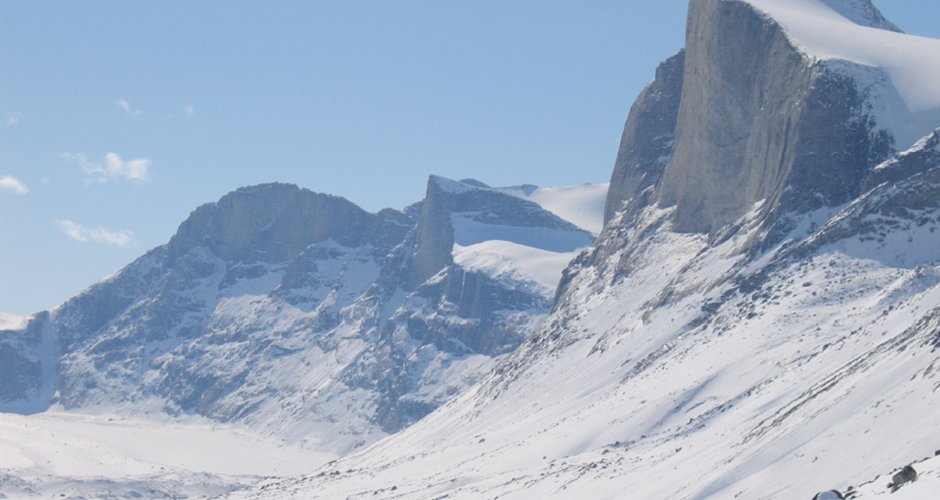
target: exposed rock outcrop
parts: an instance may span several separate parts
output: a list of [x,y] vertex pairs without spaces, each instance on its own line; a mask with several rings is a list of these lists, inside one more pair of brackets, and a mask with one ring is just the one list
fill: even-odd
[[[630,201],[633,211],[648,205],[675,206],[675,224],[680,231],[713,233],[738,220],[762,200],[763,216],[771,218],[786,213],[803,213],[825,206],[841,204],[858,195],[867,172],[891,153],[891,136],[877,128],[867,103],[867,90],[837,65],[815,60],[794,44],[780,25],[746,2],[729,0],[701,0],[690,3],[686,50],[661,64],[653,83],[640,95],[628,118],[611,182],[606,215],[608,221]],[[833,7],[878,26],[887,25],[880,13],[867,0],[854,5],[835,2]]]
[[218,201],[196,209],[180,227],[168,246],[168,255],[171,260],[179,258],[195,247],[206,248],[219,257],[229,261],[280,263],[293,258],[311,244],[330,239],[344,246],[358,246],[366,242],[383,241],[386,245],[399,243],[408,228],[387,211],[378,215],[370,214],[345,199],[334,196],[316,193],[286,184],[267,184],[235,190]]
[[641,201],[640,195],[650,188],[656,186],[672,153],[680,101],[682,92],[685,56],[683,51],[661,63],[657,69],[655,78],[643,91],[632,106],[624,128],[610,184],[605,211],[605,224],[617,213],[624,209],[624,203],[632,200]]
[[865,181],[864,187],[866,191],[883,183],[895,183],[918,174],[932,168],[940,166],[940,128],[914,145],[910,150],[903,152],[879,165],[873,170]]

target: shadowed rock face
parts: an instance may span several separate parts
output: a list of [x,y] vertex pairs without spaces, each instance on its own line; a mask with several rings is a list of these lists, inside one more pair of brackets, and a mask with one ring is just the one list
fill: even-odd
[[866,180],[863,189],[867,191],[883,183],[895,183],[913,176],[932,168],[940,166],[940,129],[937,129],[912,148],[883,163],[874,169]]
[[7,345],[0,345],[0,400],[15,400],[23,398],[31,391],[36,391],[41,384],[41,367],[39,361],[31,361],[15,349]]
[[413,256],[410,260],[407,273],[407,281],[410,286],[414,287],[426,280],[453,262],[452,252],[454,241],[453,229],[450,220],[451,196],[441,188],[433,176],[428,182],[425,200],[422,204],[419,222],[416,228],[415,245]]
[[[679,231],[713,233],[743,216],[758,202],[764,200],[763,214],[800,213],[845,202],[858,195],[867,172],[891,153],[891,137],[877,132],[866,105],[866,95],[850,77],[805,57],[788,39],[780,26],[745,2],[730,0],[697,0],[690,3],[686,51],[662,63],[655,81],[641,94],[628,119],[611,185],[606,214],[608,220],[631,199],[636,209],[654,202],[662,206],[676,206],[675,223]],[[864,14],[877,24],[880,14],[872,5],[870,10],[839,4],[845,9]]]
[[643,191],[657,184],[672,153],[682,88],[685,54],[681,52],[662,63],[657,69],[655,79],[638,97],[631,109],[622,136],[620,146],[612,176],[605,209],[605,224],[623,207],[625,202],[636,199]]

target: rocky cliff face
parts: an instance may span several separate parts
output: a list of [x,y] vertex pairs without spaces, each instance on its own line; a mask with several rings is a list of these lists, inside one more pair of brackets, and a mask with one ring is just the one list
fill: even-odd
[[940,128],[927,136],[916,144],[912,148],[877,166],[865,180],[863,190],[867,191],[883,183],[894,183],[923,172],[940,164]]
[[[859,193],[866,172],[889,156],[892,144],[890,135],[877,127],[867,105],[864,83],[856,81],[835,66],[819,62],[796,46],[779,24],[744,1],[704,0],[690,3],[685,53],[663,63],[653,84],[640,96],[627,124],[613,177],[607,213],[608,220],[629,200],[637,200],[644,189],[654,187],[656,195],[648,198],[661,206],[676,206],[675,223],[681,231],[713,233],[744,216],[760,200],[764,214],[801,213],[846,202]],[[866,12],[876,25],[880,15],[869,2],[867,10],[852,6],[852,12]]]
[[617,213],[626,209],[624,203],[631,202],[636,206],[648,205],[650,192],[658,185],[665,167],[673,152],[676,127],[683,86],[685,56],[684,51],[664,61],[657,69],[655,79],[640,95],[631,108],[622,136],[610,184],[605,211],[605,223]]
[[342,198],[310,192],[291,185],[270,184],[241,189],[225,196],[217,202],[198,208],[180,227],[167,248],[170,259],[178,259],[195,248],[202,248],[227,261],[280,263],[293,258],[310,245],[330,239],[344,246],[354,247],[375,239],[375,234],[397,229],[399,241],[405,231],[393,224],[382,227],[383,219],[366,212]]

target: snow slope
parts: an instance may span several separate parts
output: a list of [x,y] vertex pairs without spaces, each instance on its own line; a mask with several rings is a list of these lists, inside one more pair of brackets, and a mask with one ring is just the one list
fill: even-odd
[[14,315],[6,313],[0,312],[0,330],[13,330],[23,328],[25,325],[27,318]]
[[547,220],[537,224],[525,225],[497,223],[473,210],[453,210],[449,216],[454,235],[453,257],[455,264],[465,269],[482,273],[494,279],[516,281],[532,284],[535,291],[549,300],[553,298],[563,271],[574,257],[591,243],[603,224],[604,203],[608,184],[565,187],[538,187],[530,185],[492,188],[476,180],[455,181],[435,176],[435,181],[447,191],[458,195],[472,192],[505,195],[531,202],[559,218],[559,223]]
[[576,186],[537,187],[518,187],[502,188],[499,190],[536,203],[545,209],[574,224],[595,234],[599,234],[603,226],[604,207],[609,183],[601,184],[587,184]]
[[905,190],[886,187],[831,217],[817,214],[830,223],[792,235],[805,243],[780,246],[754,261],[739,251],[755,234],[746,231],[715,247],[703,236],[660,230],[650,237],[641,236],[668,220],[668,211],[647,211],[628,232],[624,251],[634,255],[633,273],[618,281],[595,269],[582,269],[545,332],[502,363],[484,382],[409,429],[303,479],[269,482],[244,494],[264,498],[302,498],[316,491],[319,498],[365,498],[372,495],[423,498],[445,495],[449,498],[809,498],[818,491],[863,484],[894,466],[930,455],[940,447],[940,408],[935,397],[940,380],[936,364],[936,332],[940,325],[940,255],[919,249],[940,247],[940,210],[935,206],[885,224],[857,225],[852,221],[890,217],[889,201]]
[[860,486],[857,490],[856,496],[849,498],[875,498],[880,497],[896,499],[921,500],[934,500],[940,491],[940,458],[932,457],[921,460],[918,460],[911,464],[918,474],[917,480],[902,486],[895,491],[887,485],[892,484],[892,476],[902,468],[899,467],[890,473],[882,475]]
[[[810,56],[823,61],[845,61],[880,71],[856,74],[863,80],[872,80],[868,84],[874,94],[879,125],[888,128],[895,136],[898,148],[903,150],[935,128],[940,121],[940,88],[935,83],[940,80],[940,40],[911,35],[858,23],[864,16],[859,11],[867,2],[844,0],[745,0],[781,24],[790,38]],[[881,85],[882,71],[891,85]]]
[[27,496],[55,497],[60,495],[71,497],[203,497],[221,494],[241,484],[249,484],[261,477],[286,476],[311,471],[334,457],[253,434],[246,429],[195,419],[177,423],[121,418],[115,416],[51,412],[32,416],[0,414],[0,493],[12,498]]

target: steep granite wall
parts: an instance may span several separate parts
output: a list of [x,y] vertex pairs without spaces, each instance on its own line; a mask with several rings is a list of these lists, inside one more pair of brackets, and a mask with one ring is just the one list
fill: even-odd
[[682,89],[685,54],[681,52],[661,63],[657,69],[655,79],[643,91],[632,106],[625,125],[608,193],[604,219],[606,223],[628,202],[648,188],[658,183],[672,151]]
[[713,233],[743,216],[758,202],[763,201],[763,215],[772,217],[787,212],[800,213],[845,202],[858,194],[867,172],[891,153],[891,137],[876,131],[863,89],[835,65],[818,62],[795,47],[779,24],[746,2],[738,0],[697,0],[690,2],[686,50],[663,63],[655,80],[638,99],[628,119],[612,179],[605,219],[609,220],[632,198],[642,207],[652,203],[676,207],[675,224],[679,231]]

